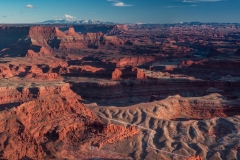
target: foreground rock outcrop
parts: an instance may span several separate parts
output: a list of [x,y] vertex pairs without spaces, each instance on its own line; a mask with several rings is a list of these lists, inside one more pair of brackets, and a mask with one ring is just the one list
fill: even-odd
[[1,139],[0,143],[2,147],[1,150],[1,158],[12,159],[20,159],[26,157],[34,159],[44,159],[50,156],[53,160],[58,157],[62,159],[61,154],[62,148],[64,144],[73,145],[80,147],[83,145],[92,145],[101,147],[103,145],[116,142],[122,139],[130,137],[138,133],[138,131],[134,128],[126,129],[123,127],[112,125],[105,125],[94,116],[90,110],[86,108],[75,99],[56,96],[49,96],[48,98],[40,99],[24,103],[21,105],[8,111],[1,112],[1,126],[0,131],[1,135]]

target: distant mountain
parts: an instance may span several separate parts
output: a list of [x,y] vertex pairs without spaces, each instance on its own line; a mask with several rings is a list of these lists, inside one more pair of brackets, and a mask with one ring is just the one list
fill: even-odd
[[49,20],[42,22],[39,23],[46,24],[117,24],[112,22],[107,22],[99,20],[80,20],[64,19],[57,19],[53,20]]

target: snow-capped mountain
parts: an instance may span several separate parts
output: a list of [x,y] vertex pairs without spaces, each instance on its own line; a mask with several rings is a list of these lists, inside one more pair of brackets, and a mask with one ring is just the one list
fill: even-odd
[[107,22],[99,20],[80,20],[64,19],[57,19],[53,20],[48,20],[40,23],[45,24],[116,24],[112,22]]

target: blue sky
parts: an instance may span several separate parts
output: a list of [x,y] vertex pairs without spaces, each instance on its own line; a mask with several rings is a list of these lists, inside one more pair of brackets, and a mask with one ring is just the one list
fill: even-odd
[[52,19],[79,19],[83,20],[90,19],[95,19],[114,22],[125,23],[173,23],[194,21],[207,22],[235,22],[240,23],[240,0],[0,0],[0,23],[29,23],[40,22]]

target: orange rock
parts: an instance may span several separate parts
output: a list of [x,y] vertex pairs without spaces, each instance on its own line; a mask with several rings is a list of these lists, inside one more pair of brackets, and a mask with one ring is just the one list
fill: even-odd
[[145,73],[141,70],[139,68],[133,67],[135,68],[131,67],[127,67],[125,68],[116,68],[112,73],[112,80],[128,79],[129,78],[138,79],[142,79],[146,78]]
[[34,73],[30,73],[26,75],[25,78],[39,81],[45,81],[49,80],[47,81],[56,80],[60,80],[61,78],[61,76],[59,74],[55,73],[36,73],[38,74]]
[[111,137],[106,136],[108,137],[106,138],[102,139],[94,143],[96,144],[100,147],[104,145],[105,144],[109,144],[114,143],[121,140],[126,138],[131,137],[139,133],[140,132],[136,129],[137,128],[132,126],[128,128],[127,128],[120,126],[115,126],[117,125],[109,124],[111,125],[107,125],[102,129],[104,130],[100,133],[102,133],[106,135],[111,134]]
[[194,156],[187,159],[188,160],[201,160],[203,159],[199,156]]
[[72,27],[70,27],[68,31],[67,35],[72,36],[79,36],[79,34],[75,32],[74,28]]
[[123,24],[124,25],[117,25],[112,28],[108,33],[110,35],[123,34],[128,31],[128,29],[127,25]]
[[118,67],[133,66],[138,66],[146,63],[151,62],[155,60],[155,57],[151,56],[139,56],[137,57],[127,57],[121,58],[116,60],[117,66]]
[[[70,91],[67,97],[62,94],[56,94],[58,91],[63,92],[64,88],[49,88],[41,87],[35,90],[31,89],[32,93],[38,92],[40,98],[38,99],[29,100],[18,106],[10,110],[7,110],[0,112],[0,145],[1,159],[21,159],[26,157],[33,159],[47,159],[51,157],[62,158],[61,156],[62,150],[71,151],[71,147],[67,148],[63,148],[65,145],[74,147],[79,146],[79,148],[83,147],[87,147],[92,145],[100,147],[104,145],[116,142],[125,138],[131,137],[136,134],[138,134],[138,130],[134,127],[124,128],[126,127],[118,126],[112,124],[108,125],[103,124],[95,115],[75,98]],[[52,92],[56,95],[48,94]],[[65,88],[66,90],[70,90],[69,88]],[[4,104],[3,100],[0,104]],[[21,98],[23,100],[22,95]]]
[[135,68],[136,71],[137,69],[137,77],[135,78],[139,79],[143,79],[147,77],[146,76],[144,72],[138,68]]
[[120,78],[122,74],[122,71],[120,69],[116,68],[112,74],[112,80],[119,80],[122,78]]
[[41,47],[39,52],[37,52],[37,53],[32,50],[31,49],[27,51],[27,53],[25,57],[30,58],[37,57],[41,56],[50,55],[52,51],[50,50],[52,49],[48,49],[44,47]]
[[28,50],[26,56],[27,57],[35,57],[36,55],[36,53],[32,50]]
[[0,78],[9,78],[14,76],[9,67],[7,66],[0,66]]

